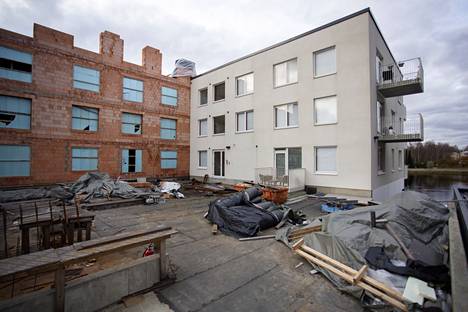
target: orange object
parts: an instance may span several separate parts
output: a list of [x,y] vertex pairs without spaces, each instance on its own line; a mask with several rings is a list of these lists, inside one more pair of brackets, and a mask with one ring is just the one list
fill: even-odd
[[239,192],[242,191],[246,190],[248,188],[254,186],[249,184],[243,183],[238,183],[233,186],[233,187],[235,190]]
[[274,188],[265,187],[263,190],[263,194],[262,196],[265,200],[272,201],[277,204],[282,204],[286,202],[288,198],[288,188],[284,187],[280,187]]

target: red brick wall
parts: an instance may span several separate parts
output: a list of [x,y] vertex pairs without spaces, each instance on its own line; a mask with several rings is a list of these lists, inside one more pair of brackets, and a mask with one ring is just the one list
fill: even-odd
[[[99,159],[98,170],[123,178],[148,177],[189,176],[189,123],[190,77],[172,78],[161,75],[161,64],[162,56],[159,50],[146,46],[142,52],[143,67],[123,61],[123,42],[118,35],[108,32],[101,33],[99,54],[81,49],[73,46],[73,36],[42,26],[35,24],[33,38],[0,29],[0,45],[33,54],[32,83],[19,82],[0,78],[0,95],[24,97],[32,99],[31,130],[0,129],[0,144],[28,144],[31,148],[31,176],[0,178],[0,186],[32,185],[71,181],[76,180],[83,172],[71,172],[71,148],[79,146],[97,147],[99,151]],[[99,109],[99,123],[97,132],[89,132],[72,129],[72,105],[88,106]],[[100,93],[73,89],[73,68],[75,64],[100,70]],[[121,152],[123,148],[143,149],[143,172],[126,174],[121,172]],[[144,103],[127,102],[122,99],[122,80],[124,76],[144,81]],[[142,135],[121,134],[121,112],[128,112],[142,115]],[[159,117],[167,117],[177,120],[177,140],[160,140]],[[159,153],[161,149],[178,150],[177,169],[161,169]],[[172,107],[161,104],[160,86],[167,86],[178,90],[178,107]]]

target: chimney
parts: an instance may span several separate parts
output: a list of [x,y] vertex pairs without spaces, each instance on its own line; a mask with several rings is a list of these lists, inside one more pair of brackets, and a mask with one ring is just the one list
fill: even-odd
[[123,60],[123,41],[120,36],[108,31],[100,33],[100,54],[106,59],[116,62],[121,63]]
[[149,46],[146,46],[142,51],[142,62],[143,66],[148,73],[161,75],[161,71],[162,55],[158,49],[153,48]]

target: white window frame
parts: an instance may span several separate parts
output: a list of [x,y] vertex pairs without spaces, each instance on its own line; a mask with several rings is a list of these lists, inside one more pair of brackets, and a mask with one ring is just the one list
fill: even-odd
[[[327,125],[333,125],[338,123],[338,100],[337,95],[332,95],[328,96],[316,98],[314,100],[313,106],[314,105],[313,109],[314,113],[314,125],[318,126]],[[335,98],[335,104],[334,102],[335,108],[335,121],[331,122],[318,122],[317,117],[317,108],[316,104],[317,100],[329,99],[330,98]]]
[[[212,88],[213,92],[213,103],[217,103],[220,102],[225,101],[226,97],[226,81],[222,81],[220,82],[215,84],[214,83]],[[222,84],[223,84],[224,84],[224,98],[217,100],[216,99],[216,87]]]
[[[274,129],[286,129],[295,128],[299,127],[299,107],[298,102],[291,102],[293,103],[289,103],[276,105],[273,107],[274,121],[273,119],[274,125]],[[288,106],[288,110],[290,105],[297,105],[297,109],[298,113],[297,118],[297,124],[295,125],[290,125],[290,122],[288,118],[286,120],[286,126],[277,126],[277,113],[276,109],[279,107],[284,106]]]
[[[209,132],[208,129],[208,118],[202,118],[204,119],[199,119],[198,122],[198,137],[207,137]],[[204,121],[206,122],[206,134],[201,134],[201,122]]]
[[[204,106],[208,105],[208,98],[209,100],[208,93],[208,87],[204,87],[206,88],[202,88],[198,90],[199,92],[198,91],[199,101],[199,106]],[[201,92],[206,90],[206,103],[201,103]]]
[[[337,64],[336,51],[336,47],[335,45],[324,48],[313,52],[313,70],[314,78],[318,78],[336,74],[337,72]],[[335,67],[334,71],[326,73],[323,73],[319,75],[317,73],[317,67],[316,56],[321,53],[329,51],[330,50],[334,50],[335,52]]]
[[[248,122],[247,121],[247,114],[250,113],[254,114],[254,110],[246,110],[248,111],[237,112],[236,115],[236,121],[235,119],[236,125],[236,133],[241,133],[252,132],[254,131],[254,127],[252,124],[252,129],[247,129]],[[239,130],[238,125],[239,127],[238,119],[241,114],[245,115],[244,116],[244,130]],[[253,122],[253,119],[252,120]]]
[[[338,160],[337,162],[338,154],[338,149],[336,145],[331,145],[329,146],[315,146],[314,149],[314,173],[318,175],[338,175]],[[335,166],[336,170],[334,171],[319,171],[318,168],[318,157],[317,159],[318,154],[317,151],[322,148],[334,148],[335,150]]]
[[[273,87],[276,88],[290,85],[298,83],[298,59],[299,58],[296,57],[280,62],[273,65]],[[288,74],[289,67],[289,63],[293,61],[296,61],[296,80],[294,81],[288,81],[287,82],[283,84],[279,84],[277,83],[276,70],[276,66],[278,66],[286,63],[286,80],[288,80],[289,75]]]
[[[198,169],[201,169],[206,170],[208,166],[208,151],[206,150],[199,150],[198,153]],[[206,155],[206,166],[201,166],[201,156],[200,158],[201,153],[205,153]]]
[[[250,95],[254,93],[254,74],[253,72],[249,72],[249,73],[238,76],[235,79],[235,85],[236,93],[236,97],[242,97],[240,96]],[[248,76],[252,76],[252,90],[245,93],[240,94],[239,92],[238,83],[239,79],[247,77]]]

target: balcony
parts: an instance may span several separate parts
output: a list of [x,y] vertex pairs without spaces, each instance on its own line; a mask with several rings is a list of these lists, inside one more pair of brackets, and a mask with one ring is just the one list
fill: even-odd
[[391,143],[400,142],[420,142],[424,140],[424,121],[422,116],[423,115],[419,114],[412,117],[408,117],[398,125],[396,121],[390,118],[389,120],[385,119],[379,121],[380,132],[376,138],[381,142]]
[[[303,190],[305,185],[305,168],[289,169],[287,174],[279,174],[276,172],[280,171],[273,167],[263,167],[261,168],[255,168],[255,182],[267,186],[274,186],[287,187],[290,193],[296,191]],[[284,172],[284,169],[281,170]]]
[[378,89],[383,96],[387,98],[407,95],[421,93],[424,91],[424,73],[421,60],[420,58],[417,58],[399,62],[396,64],[379,66]]

